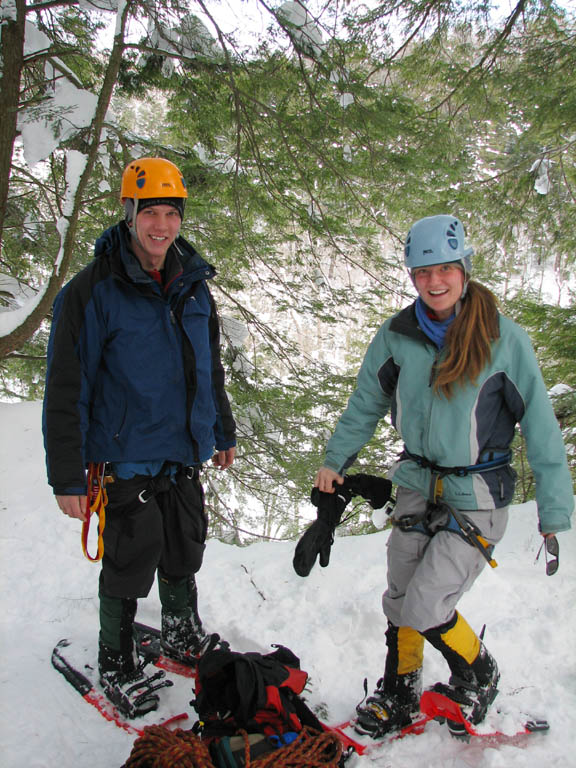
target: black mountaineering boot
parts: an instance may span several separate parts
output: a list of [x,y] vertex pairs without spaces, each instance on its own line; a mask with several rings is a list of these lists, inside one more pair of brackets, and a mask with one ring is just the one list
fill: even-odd
[[149,676],[144,671],[145,663],[138,664],[133,643],[132,630],[138,602],[134,599],[110,597],[100,591],[100,633],[98,662],[100,683],[106,696],[125,717],[132,718],[144,715],[158,708],[159,698],[155,691],[160,688],[172,685],[171,681],[163,680],[165,673],[161,671]]
[[438,683],[433,686],[433,690],[444,695],[458,703],[464,715],[469,722],[474,725],[478,724],[485,719],[488,709],[498,694],[499,671],[496,662],[482,643],[476,660],[472,664],[470,670],[460,672],[451,675],[448,684]]
[[415,630],[409,627],[397,627],[389,623],[386,636],[388,650],[386,660],[384,677],[378,680],[376,689],[372,695],[356,707],[357,714],[354,727],[358,733],[368,734],[375,738],[379,738],[400,730],[411,723],[420,710],[420,698],[422,691],[422,666],[424,638]]
[[438,683],[433,686],[433,690],[446,696],[459,704],[464,715],[471,724],[476,725],[483,721],[490,706],[498,694],[499,670],[495,660],[461,615],[456,612],[451,620],[442,626],[427,631],[423,634],[443,655],[448,663],[451,673],[448,684]]
[[161,630],[162,634],[161,643],[164,654],[182,663],[193,666],[202,655],[212,648],[229,646],[216,633],[208,634],[204,629],[198,613],[197,600],[197,589],[194,575],[177,580],[173,580],[159,574],[159,591],[162,607]]
[[161,644],[164,654],[184,664],[195,665],[198,659],[207,651],[221,645],[217,634],[207,634],[201,626],[196,624],[193,616],[183,617],[162,611],[161,629],[162,633]]
[[379,738],[400,730],[410,724],[418,713],[422,684],[421,669],[403,675],[399,675],[393,690],[388,689],[386,678],[380,678],[373,694],[366,699],[365,703],[356,706],[356,719],[353,727],[358,733],[367,734],[375,738]]

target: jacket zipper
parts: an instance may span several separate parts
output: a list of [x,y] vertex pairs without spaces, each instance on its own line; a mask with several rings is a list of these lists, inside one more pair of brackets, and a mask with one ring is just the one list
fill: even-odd
[[[193,346],[189,339],[182,322],[182,313],[185,301],[189,299],[196,300],[192,294],[183,298],[181,296],[176,305],[175,310],[171,308],[170,313],[171,322],[180,329],[182,340],[182,361],[187,384],[186,389],[186,405],[187,409],[186,420],[186,426],[193,446],[194,454],[195,464],[199,464],[199,458],[198,443],[192,433],[190,423],[190,416],[197,390],[196,363],[195,355]],[[187,367],[185,348],[189,352],[191,365]],[[195,282],[194,289],[195,291],[197,286]]]

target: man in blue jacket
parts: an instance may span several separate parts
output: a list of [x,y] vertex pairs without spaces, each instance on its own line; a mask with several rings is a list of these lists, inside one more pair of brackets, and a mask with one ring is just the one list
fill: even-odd
[[179,233],[187,194],[184,178],[175,164],[161,158],[142,158],[129,164],[123,173],[121,193],[126,220],[106,230],[96,243],[94,260],[64,287],[56,298],[49,347],[43,421],[48,473],[60,510],[70,517],[86,521],[86,466],[105,463],[108,480],[100,591],[99,673],[106,695],[131,718],[157,708],[159,699],[148,676],[134,658],[133,627],[138,598],[148,596],[157,571],[162,613],[162,642],[165,654],[191,663],[220,639],[205,632],[198,614],[195,574],[201,567],[208,526],[199,469],[210,457],[217,468],[227,469],[235,459],[235,425],[224,386],[224,373],[220,358],[218,314],[207,283],[216,272]]

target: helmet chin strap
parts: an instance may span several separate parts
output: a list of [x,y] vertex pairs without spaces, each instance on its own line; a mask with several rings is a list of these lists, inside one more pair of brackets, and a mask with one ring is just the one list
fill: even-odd
[[470,275],[467,270],[465,260],[464,262],[464,258],[461,263],[464,275],[463,289],[460,297],[460,301],[464,299],[467,293],[468,286],[470,278]]
[[142,246],[137,233],[136,224],[138,209],[138,199],[127,198],[124,202],[125,217],[125,221],[129,229],[132,238],[141,246]]

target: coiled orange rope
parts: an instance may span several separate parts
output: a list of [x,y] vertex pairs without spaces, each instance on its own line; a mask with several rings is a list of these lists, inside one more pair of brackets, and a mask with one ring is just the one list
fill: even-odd
[[170,731],[162,726],[155,725],[144,728],[143,735],[135,741],[130,755],[123,768],[214,768],[207,745],[196,735],[190,731],[180,730]]
[[245,765],[255,768],[316,768],[325,767],[337,768],[342,754],[342,743],[336,734],[327,731],[320,732],[307,729],[303,729],[294,742],[264,755],[250,762],[249,753],[249,744],[245,732],[241,732],[245,737]]
[[[144,728],[143,735],[136,740],[131,753],[123,768],[215,768],[206,743],[190,731],[179,730],[170,731],[161,726],[149,726]],[[252,760],[250,754],[250,745],[247,732],[241,730],[238,734],[243,736],[245,747],[244,761],[245,768],[337,768],[342,754],[342,745],[337,735],[330,732],[320,732],[304,729],[292,743]]]

